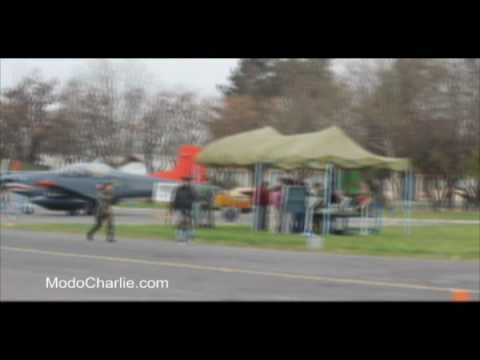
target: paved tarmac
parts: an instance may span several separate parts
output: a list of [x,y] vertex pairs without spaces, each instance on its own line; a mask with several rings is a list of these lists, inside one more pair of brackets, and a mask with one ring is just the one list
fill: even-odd
[[[52,223],[84,223],[89,224],[93,223],[93,216],[77,215],[79,216],[70,216],[64,212],[52,211],[46,210],[38,206],[34,206],[35,211],[34,214],[28,215],[17,212],[9,216],[10,221],[21,224]],[[164,223],[165,219],[166,210],[160,209],[142,209],[132,208],[114,207],[115,220],[117,224],[160,224]],[[411,219],[410,224],[414,226],[445,224],[467,225],[476,224],[480,224],[480,218],[478,221],[472,220],[454,220],[432,219]],[[220,211],[215,211],[215,218],[216,224],[252,224],[252,213],[241,214],[239,218],[233,223],[227,222],[224,220]],[[403,225],[406,220],[401,218],[384,218],[384,225]],[[361,226],[363,221],[357,219],[351,219],[352,225]]]
[[[136,301],[451,301],[452,289],[459,288],[471,291],[474,300],[479,301],[480,285],[480,263],[476,261],[464,262],[391,258],[387,257],[353,256],[268,250],[244,249],[205,245],[180,245],[170,241],[120,238],[117,243],[107,243],[101,237],[90,243],[81,235],[33,232],[16,230],[0,227],[0,301],[47,301],[55,300],[70,301],[88,300],[103,301],[119,300]],[[94,288],[47,288],[47,281],[54,285],[55,277],[59,285],[73,279],[81,286],[83,281]],[[141,280],[167,280],[169,284],[159,281],[146,284],[157,288],[142,288]],[[117,288],[106,288],[115,280]],[[92,219],[84,217],[86,222]],[[134,288],[126,287],[133,284]],[[79,218],[73,218],[77,223]]]

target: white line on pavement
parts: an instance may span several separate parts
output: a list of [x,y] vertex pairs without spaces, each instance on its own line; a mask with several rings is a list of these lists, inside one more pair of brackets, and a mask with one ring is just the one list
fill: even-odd
[[[344,284],[380,287],[387,287],[420,290],[443,292],[450,292],[457,289],[453,288],[438,287],[416,284],[408,284],[389,282],[384,282],[369,280],[365,280],[308,275],[274,272],[267,272],[236,268],[220,267],[201,265],[183,263],[147,260],[141,259],[118,257],[71,253],[41,250],[32,248],[26,248],[3,246],[0,249],[10,251],[22,252],[54,256],[72,257],[98,260],[122,262],[168,267],[227,273],[235,273],[291,279]],[[472,289],[462,289],[476,294],[480,293],[480,290]]]

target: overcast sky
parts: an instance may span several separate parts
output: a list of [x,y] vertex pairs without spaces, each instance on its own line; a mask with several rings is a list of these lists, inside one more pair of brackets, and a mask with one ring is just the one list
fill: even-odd
[[[123,63],[136,63],[144,67],[153,78],[153,83],[169,88],[181,88],[195,91],[204,96],[214,96],[219,95],[216,85],[225,84],[231,71],[238,64],[238,59],[115,59],[114,62]],[[23,77],[38,68],[46,79],[55,78],[63,82],[86,67],[93,60],[83,59],[1,59],[1,89],[13,86]],[[337,65],[343,61],[336,61]]]

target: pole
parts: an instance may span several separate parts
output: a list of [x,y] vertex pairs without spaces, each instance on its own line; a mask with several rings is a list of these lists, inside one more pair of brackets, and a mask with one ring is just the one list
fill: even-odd
[[332,184],[334,169],[332,165],[329,165],[329,171],[328,180],[329,178],[328,188],[327,209],[328,210],[326,227],[327,233],[326,235],[330,234],[331,223],[330,208],[331,203],[331,199],[334,189],[333,190],[334,184]]
[[408,229],[408,233],[409,235],[411,234],[412,210],[414,198],[414,188],[415,184],[414,183],[414,178],[413,171],[414,170],[410,169],[409,174],[410,179],[409,183],[410,187],[409,196],[408,217],[409,225]]
[[334,169],[335,177],[335,190],[341,190],[342,188],[342,171],[340,168],[336,168]]
[[254,169],[253,184],[255,189],[253,203],[254,208],[253,225],[253,230],[256,231],[257,231],[257,215],[258,211],[257,204],[258,203],[257,199],[259,195],[258,193],[257,180],[257,172],[258,164],[256,164],[254,165]]
[[260,196],[260,189],[263,177],[263,164],[258,163],[256,164],[255,165],[255,175],[254,179],[255,185],[254,210],[255,208],[254,215],[254,222],[253,227],[254,231],[259,231],[259,225],[260,215],[259,206],[256,204],[259,204]]
[[407,187],[408,175],[408,171],[406,171],[404,175],[404,182],[402,191],[403,209],[403,215],[404,221],[403,219],[404,231],[406,234],[407,230]]
[[325,171],[324,186],[324,196],[326,207],[324,210],[323,215],[322,224],[323,222],[322,231],[323,235],[325,236],[329,234],[330,230],[330,214],[329,214],[331,195],[331,166],[329,163],[326,167]]
[[409,236],[411,233],[411,211],[413,192],[412,170],[408,169],[405,174],[404,189],[404,230]]

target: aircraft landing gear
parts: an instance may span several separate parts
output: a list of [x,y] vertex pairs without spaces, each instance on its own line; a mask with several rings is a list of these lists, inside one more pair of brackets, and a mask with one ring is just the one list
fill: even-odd
[[21,208],[23,214],[30,215],[34,213],[34,209],[32,205],[31,204],[27,204],[23,206],[22,209]]

